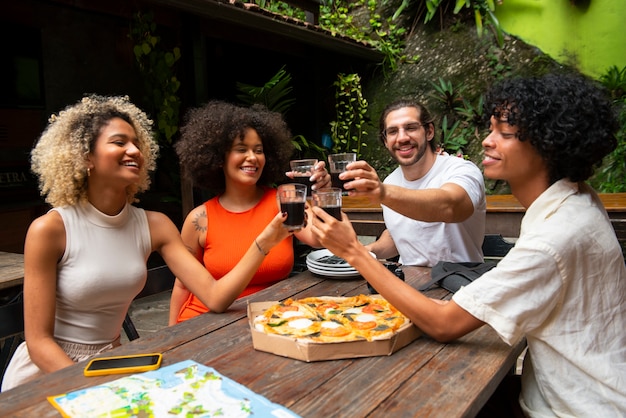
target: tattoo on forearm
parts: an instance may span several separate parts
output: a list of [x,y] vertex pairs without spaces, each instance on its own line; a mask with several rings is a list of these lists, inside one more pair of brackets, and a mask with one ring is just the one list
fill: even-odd
[[206,211],[202,211],[196,215],[193,221],[193,224],[196,230],[197,231],[202,232],[206,232],[207,228],[207,220]]

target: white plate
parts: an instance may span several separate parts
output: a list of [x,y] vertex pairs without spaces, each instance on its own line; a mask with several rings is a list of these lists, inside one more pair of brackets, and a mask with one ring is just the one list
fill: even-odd
[[[334,255],[333,253],[326,249],[320,249],[312,252],[308,254],[306,258],[307,264],[320,267],[338,269],[346,268],[349,269],[354,269],[346,261]],[[340,262],[336,262],[337,260],[340,260]],[[335,261],[335,262],[329,262],[330,261]]]
[[335,271],[319,270],[313,267],[309,267],[309,271],[315,274],[326,277],[332,279],[343,279],[360,277],[360,273],[356,270],[340,272],[339,271]]
[[326,264],[313,262],[309,260],[306,261],[307,266],[312,266],[319,269],[323,270],[342,271],[346,271],[355,270],[353,267],[348,264],[345,264],[338,266],[330,264]]
[[353,273],[357,272],[357,270],[353,268],[336,268],[328,266],[320,266],[309,263],[307,263],[307,268],[330,273]]
[[[333,271],[352,270],[356,270],[344,260],[336,256],[331,252],[327,249],[322,249],[311,252],[307,255],[306,260],[307,266],[311,266],[327,270],[332,269]],[[377,258],[374,253],[370,252],[373,258]],[[336,262],[326,262],[326,260],[332,260]],[[335,261],[340,260],[340,263]]]

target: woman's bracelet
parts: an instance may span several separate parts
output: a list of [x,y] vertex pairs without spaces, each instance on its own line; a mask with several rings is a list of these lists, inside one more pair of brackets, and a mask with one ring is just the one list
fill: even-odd
[[269,251],[267,252],[266,253],[258,243],[256,238],[255,237],[254,241],[256,245],[256,246],[259,251],[263,256],[267,256],[269,253]]

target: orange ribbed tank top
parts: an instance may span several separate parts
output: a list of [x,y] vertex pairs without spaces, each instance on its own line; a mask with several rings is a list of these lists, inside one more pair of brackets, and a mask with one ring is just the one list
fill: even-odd
[[[217,196],[204,203],[207,215],[207,234],[203,262],[208,271],[218,280],[230,271],[239,262],[254,240],[269,223],[278,212],[275,189],[267,188],[262,198],[256,206],[245,212],[231,212],[222,207]],[[288,237],[271,250],[240,297],[254,293],[267,287],[276,282],[288,277],[293,267],[294,258],[292,237]],[[192,293],[182,307],[178,317],[178,323],[208,311],[208,308]]]

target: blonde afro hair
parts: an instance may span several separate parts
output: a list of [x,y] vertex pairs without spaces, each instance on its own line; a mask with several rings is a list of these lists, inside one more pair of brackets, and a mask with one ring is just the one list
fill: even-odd
[[143,111],[130,102],[128,96],[115,96],[111,97],[90,95],[73,105],[67,107],[58,114],[50,116],[49,123],[31,152],[31,170],[38,176],[40,192],[53,207],[72,205],[87,201],[87,156],[93,149],[102,129],[112,118],[121,118],[130,124],[134,129],[138,139],[138,146],[145,159],[140,172],[140,180],[135,184],[127,188],[127,198],[129,203],[135,202],[135,195],[148,189],[150,182],[149,173],[155,169],[158,152],[158,146],[153,136],[152,122]]

